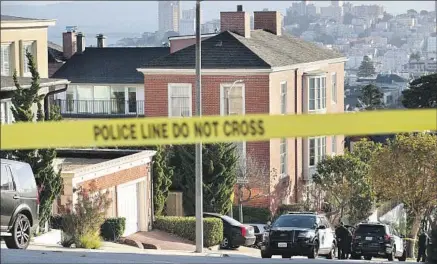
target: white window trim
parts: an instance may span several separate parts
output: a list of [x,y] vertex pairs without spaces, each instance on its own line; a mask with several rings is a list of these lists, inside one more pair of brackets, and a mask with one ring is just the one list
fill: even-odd
[[[4,72],[0,72],[1,76],[12,76],[12,58],[11,60],[13,50],[12,46],[12,42],[2,42],[1,45],[2,49],[3,47],[7,47],[9,50],[9,56],[7,61],[9,66],[9,71],[8,73]],[[2,63],[1,68],[3,68],[3,61],[0,63]],[[0,55],[3,56],[3,54]]]
[[[326,88],[327,85],[326,80],[326,75],[324,74],[320,75],[312,75],[306,76],[307,80],[306,78],[307,97],[307,109],[309,113],[325,113],[327,112],[327,108],[326,97],[327,99]],[[310,107],[310,80],[313,79],[323,79],[321,78],[325,78],[325,106],[324,108],[322,107],[318,109],[311,110]],[[315,98],[317,98],[317,94],[315,94]],[[317,105],[315,100],[315,107]]]
[[[11,124],[15,121],[14,118],[13,114],[11,110],[12,102],[10,98],[8,99],[3,99],[0,101],[3,106],[4,104],[4,111],[5,109],[4,118],[4,124]],[[3,111],[3,109],[0,110]]]
[[[319,150],[321,150],[321,147],[317,145],[317,139],[321,139],[322,145],[324,140],[325,150],[325,157],[326,155],[326,136],[321,136],[323,137],[314,137],[308,138],[308,164],[309,168],[315,168],[317,165],[324,157],[319,154]],[[310,164],[311,157],[311,153],[310,148],[311,150],[311,145],[310,141],[312,140],[315,140],[315,156],[314,154],[315,160],[315,164],[313,165]]]
[[[284,115],[288,113],[288,85],[287,81],[281,81],[280,84],[280,110],[282,115]],[[285,103],[282,99],[284,94],[282,90],[282,85],[284,84],[286,85],[285,94]],[[285,104],[285,113],[282,112],[283,104]]]
[[[168,117],[175,118],[179,118],[171,116],[171,103],[170,105],[171,100],[171,96],[170,89],[172,89],[172,87],[185,87],[183,88],[189,87],[190,92],[189,95],[190,101],[189,99],[190,117],[193,115],[192,98],[193,100],[192,85],[191,83],[168,83],[167,96],[168,102],[167,100],[168,108]],[[181,118],[183,117],[178,117]]]
[[335,135],[331,137],[331,156],[335,156],[337,154],[338,148],[337,135],[336,137]]
[[29,69],[28,68],[29,65],[25,66],[25,61],[27,60],[26,55],[26,54],[24,51],[24,47],[27,45],[31,46],[30,47],[30,52],[33,56],[34,61],[37,66],[37,58],[35,48],[36,50],[35,43],[37,41],[31,40],[27,41],[22,41],[21,49],[20,52],[22,57],[21,61],[22,65],[23,77],[31,77],[32,75]]
[[[221,116],[225,116],[227,115],[227,111],[225,108],[224,98],[225,88],[232,86],[233,83],[229,83],[227,82],[225,83],[221,83],[220,86],[220,114]],[[240,84],[235,84],[234,87],[241,87],[242,91],[243,104],[242,105],[242,114],[244,115],[246,114],[246,110],[245,103],[246,105],[245,88],[245,83],[238,83]],[[240,158],[241,162],[246,162],[247,152],[247,144],[245,140],[243,143],[242,141],[242,150],[243,152],[241,157]]]
[[[280,141],[280,168],[279,167],[280,178],[284,178],[288,176],[288,141],[286,138],[282,138]],[[282,156],[286,157],[284,159],[285,170],[283,173],[281,170],[282,166],[281,162]],[[285,140],[285,152],[283,153],[281,152],[282,150],[281,145],[283,140]]]
[[[332,104],[337,104],[338,102],[338,76],[336,72],[333,72],[331,76],[331,100]],[[335,79],[335,90],[333,84]],[[335,95],[334,93],[335,91]]]

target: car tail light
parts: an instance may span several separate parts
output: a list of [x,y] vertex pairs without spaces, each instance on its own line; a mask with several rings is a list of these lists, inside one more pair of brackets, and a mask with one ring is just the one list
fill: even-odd
[[241,232],[243,237],[245,237],[247,233],[247,231],[246,227],[242,226],[241,227]]
[[384,234],[384,239],[385,241],[389,241],[391,237],[389,236],[391,235],[386,234],[385,236]]

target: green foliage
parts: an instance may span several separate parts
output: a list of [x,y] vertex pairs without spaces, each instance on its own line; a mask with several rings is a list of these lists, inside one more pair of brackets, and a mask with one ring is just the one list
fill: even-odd
[[[173,234],[191,241],[195,241],[196,235],[194,231],[196,226],[196,221],[195,217],[157,217],[154,223],[154,227],[159,230]],[[221,219],[215,218],[206,218],[203,220],[204,228],[204,246],[209,247],[220,244],[223,239],[223,223]]]
[[[256,223],[265,224],[268,222],[267,221],[271,220],[271,213],[269,209],[267,208],[249,207],[251,206],[243,206],[243,210],[244,220],[245,223]],[[233,206],[233,215],[236,216],[239,214],[239,207],[237,206]]]
[[[40,191],[39,195],[40,201],[40,210],[39,219],[42,226],[48,220],[51,214],[52,206],[55,199],[61,191],[62,187],[62,180],[60,171],[55,171],[53,167],[53,161],[56,157],[56,151],[53,149],[40,149],[38,150],[32,149],[27,150],[2,151],[1,156],[5,158],[29,163],[35,176],[36,182]],[[25,57],[28,59],[29,69],[32,75],[32,81],[29,89],[22,88],[18,81],[17,72],[15,71],[13,77],[14,83],[16,88],[13,92],[11,100],[12,104],[11,110],[13,114],[15,122],[33,122],[35,117],[35,113],[33,113],[32,107],[35,103],[37,107],[36,122],[45,122],[45,117],[41,101],[44,99],[44,94],[39,94],[40,88],[39,80],[40,76],[37,70],[34,58],[31,53],[27,52]],[[48,120],[55,121],[60,120],[59,109],[55,107],[51,107]]]
[[[203,199],[204,197],[203,207],[204,211],[225,214],[228,212],[232,204],[231,197],[236,180],[236,169],[238,161],[235,146],[230,143],[203,144]],[[174,147],[174,152],[171,161],[171,166],[175,166],[174,182],[178,184],[175,188],[183,191],[183,204],[186,215],[195,215],[195,145],[179,145]]]
[[384,107],[383,98],[383,94],[378,87],[372,84],[370,84],[361,88],[361,94],[359,98],[366,106],[365,110],[373,110],[380,109]]
[[317,172],[313,177],[314,183],[320,186],[323,190],[327,192],[327,196],[330,204],[334,207],[334,211],[340,214],[340,218],[344,217],[347,213],[350,223],[355,223],[367,217],[373,205],[372,189],[367,177],[367,165],[358,158],[349,153],[344,154],[331,157],[327,157],[317,165]]
[[172,183],[174,168],[169,165],[169,160],[168,151],[169,147],[157,146],[156,150],[156,154],[154,158],[153,177],[153,193],[154,211],[156,216],[160,216],[164,214],[163,213],[168,195],[169,189]]
[[102,238],[106,241],[117,241],[123,234],[125,230],[126,222],[126,218],[122,217],[118,217],[114,218],[107,218],[101,226],[100,230]]
[[359,67],[357,75],[359,77],[367,77],[371,76],[375,74],[375,68],[372,61],[369,56],[364,56],[360,66]]
[[93,232],[95,233],[86,233],[82,235],[80,235],[76,244],[76,247],[79,248],[92,249],[96,249],[100,248],[102,243],[101,240],[100,236],[98,232]]
[[409,86],[409,89],[402,91],[403,98],[402,103],[404,107],[409,108],[433,108],[437,107],[437,73],[432,74],[420,77],[412,81]]
[[96,187],[95,183],[93,181],[88,188],[81,187],[78,192],[78,196],[77,201],[74,205],[74,210],[72,210],[73,206],[72,200],[68,203],[66,212],[63,216],[62,225],[62,230],[67,239],[63,239],[62,243],[66,246],[70,246],[74,243],[77,248],[84,247],[91,247],[97,245],[96,241],[97,237],[100,241],[100,229],[105,220],[105,214],[110,205],[111,201],[108,197],[110,192],[101,193]]

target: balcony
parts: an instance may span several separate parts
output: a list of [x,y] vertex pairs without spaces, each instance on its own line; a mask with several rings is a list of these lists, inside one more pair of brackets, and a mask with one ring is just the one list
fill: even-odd
[[144,101],[135,100],[127,100],[129,101],[115,99],[111,100],[66,100],[56,99],[53,104],[57,105],[60,109],[61,117],[72,118],[94,118],[117,117],[133,117],[144,116]]

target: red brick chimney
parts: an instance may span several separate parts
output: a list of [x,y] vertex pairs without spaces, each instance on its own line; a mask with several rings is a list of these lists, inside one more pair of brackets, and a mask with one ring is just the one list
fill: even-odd
[[72,55],[76,53],[77,48],[77,44],[75,43],[77,42],[76,27],[74,26],[70,26],[66,28],[66,32],[63,32],[62,36],[63,38],[63,56],[67,59],[69,59]]
[[237,11],[235,12],[221,12],[220,15],[220,26],[221,32],[226,31],[230,31],[240,35],[246,38],[250,38],[250,18],[249,13],[244,12],[241,4],[237,6]]
[[254,28],[255,30],[260,29],[262,29],[269,32],[279,36],[282,35],[282,18],[281,14],[277,11],[255,11],[254,14]]

